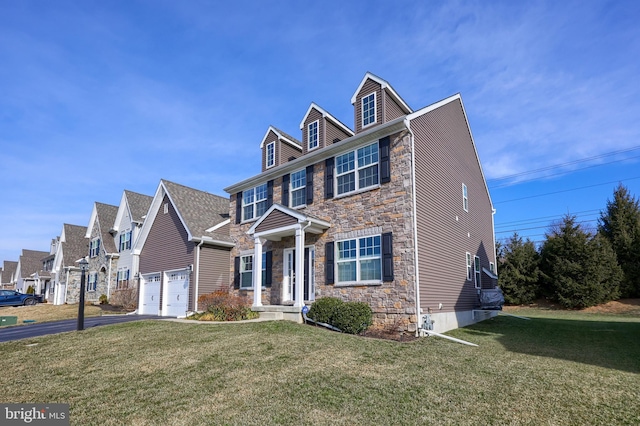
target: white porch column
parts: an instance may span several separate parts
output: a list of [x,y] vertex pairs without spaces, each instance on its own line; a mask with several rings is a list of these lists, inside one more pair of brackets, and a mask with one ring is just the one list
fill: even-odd
[[295,248],[296,246],[295,255],[295,287],[294,306],[301,308],[304,304],[303,295],[304,297],[304,267],[305,269],[304,259],[305,231],[300,224],[295,233]]
[[254,237],[254,242],[253,270],[252,274],[253,276],[254,298],[253,306],[255,307],[262,306],[261,296],[262,290],[262,243],[258,237]]

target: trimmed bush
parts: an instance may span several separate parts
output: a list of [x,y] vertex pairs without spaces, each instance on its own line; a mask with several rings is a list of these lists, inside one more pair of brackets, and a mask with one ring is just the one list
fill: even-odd
[[34,290],[33,286],[29,285],[26,291],[26,294],[35,294],[35,290]]
[[105,294],[101,294],[101,296],[99,298],[99,303],[102,304],[106,304],[108,303],[108,299],[106,295]]
[[333,325],[333,323],[336,312],[344,303],[341,299],[334,297],[324,297],[316,300],[312,305],[307,316],[317,322],[321,322]]
[[371,308],[367,303],[361,302],[347,302],[339,306],[333,319],[333,325],[345,333],[352,334],[358,334],[366,330],[372,323],[373,312]]

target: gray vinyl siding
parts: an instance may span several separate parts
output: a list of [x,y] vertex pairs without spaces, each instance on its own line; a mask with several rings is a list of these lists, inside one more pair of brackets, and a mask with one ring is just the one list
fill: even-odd
[[302,131],[303,151],[303,155],[309,152],[308,147],[308,125],[313,122],[317,120],[318,122],[318,147],[313,149],[312,151],[323,148],[325,145],[325,141],[324,137],[325,133],[325,120],[320,112],[313,108],[308,114],[303,127]]
[[228,290],[230,284],[229,275],[229,267],[231,262],[230,249],[225,249],[203,246],[200,255],[200,265],[198,289],[198,297],[202,295],[211,293],[217,291],[224,291]]
[[384,110],[385,122],[391,121],[397,118],[405,115],[401,108],[389,94],[385,90],[384,95]]
[[341,129],[331,122],[332,121],[325,120],[325,142],[324,147],[333,144],[335,139],[341,140],[351,137]]
[[370,125],[365,128],[366,129],[379,125],[383,122],[382,99],[382,90],[380,84],[370,79],[368,79],[356,97],[356,101],[354,106],[355,114],[355,134],[362,132],[362,97],[370,94],[375,91],[376,93],[376,123]]
[[268,215],[256,229],[256,232],[260,232],[268,230],[276,229],[283,226],[294,225],[298,221],[294,218],[278,210],[275,210]]
[[[167,196],[165,196],[159,209],[141,252],[139,269],[142,274],[173,270],[185,268],[194,262],[194,243],[189,241],[187,232],[179,218],[177,213]],[[164,214],[164,203],[168,203],[168,213]]]
[[[492,209],[460,101],[456,100],[411,121],[411,127],[415,135],[415,150],[417,221],[417,238],[419,253],[420,305],[425,313],[428,307],[435,311],[442,302],[444,311],[463,310],[471,309],[477,304],[477,294],[473,280],[466,281],[466,251],[473,256],[480,256],[481,267],[489,268],[489,261],[495,262],[493,243]],[[462,183],[468,187],[469,212],[464,211],[462,201]],[[488,277],[482,273],[483,283],[488,284]]]
[[279,157],[276,160],[276,165],[284,164],[288,162],[290,157],[298,158],[302,155],[300,150],[292,146],[285,142],[279,141],[276,145],[276,153]]

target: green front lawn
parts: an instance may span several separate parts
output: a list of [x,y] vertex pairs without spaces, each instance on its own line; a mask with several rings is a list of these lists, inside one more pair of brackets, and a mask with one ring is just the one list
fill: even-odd
[[640,424],[640,317],[555,315],[551,312],[527,321],[503,316],[448,334],[481,345],[475,348],[436,338],[423,338],[407,344],[340,334],[314,327],[285,322],[274,322],[224,325],[198,325],[161,321],[136,322],[16,342],[0,343],[0,386],[3,402],[58,402],[71,404],[71,424],[90,425],[322,424],[365,425],[427,424]]

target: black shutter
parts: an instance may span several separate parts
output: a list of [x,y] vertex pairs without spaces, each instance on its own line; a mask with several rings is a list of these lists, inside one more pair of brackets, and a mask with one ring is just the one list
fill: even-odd
[[335,280],[334,273],[335,268],[334,257],[334,242],[327,242],[325,245],[325,278],[326,284],[334,284]]
[[268,251],[267,253],[266,251],[266,258],[265,265],[266,273],[265,284],[264,282],[265,287],[271,287],[272,283],[272,251]]
[[237,224],[241,223],[242,217],[241,218],[242,212],[242,191],[236,194],[236,216],[235,223]]
[[240,258],[241,257],[237,256],[234,259],[234,289],[239,289],[240,287]]
[[282,181],[282,205],[286,206],[287,208],[289,205],[289,194],[290,178],[290,174],[287,174],[283,176]]
[[267,210],[273,203],[273,184],[274,184],[273,180],[269,180],[267,183]]
[[329,158],[325,160],[325,199],[333,198],[334,194],[334,158]]
[[306,168],[306,204],[310,206],[313,202],[313,196],[314,190],[313,185],[314,169],[314,165],[311,165]]
[[393,258],[393,254],[392,233],[383,233],[382,236],[382,269],[383,281],[385,282],[394,281]]
[[390,182],[391,178],[390,163],[390,137],[388,136],[379,140],[380,162],[380,183],[386,183]]

